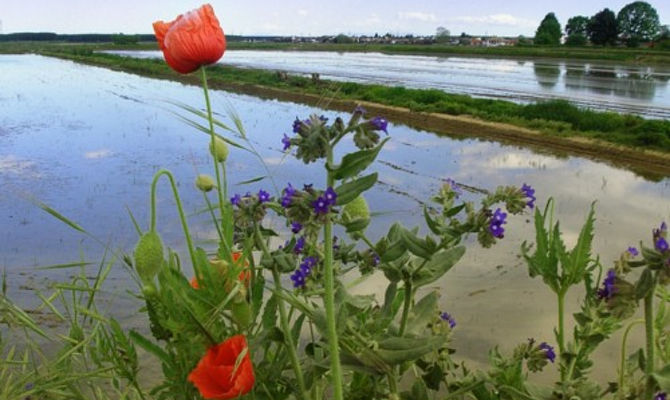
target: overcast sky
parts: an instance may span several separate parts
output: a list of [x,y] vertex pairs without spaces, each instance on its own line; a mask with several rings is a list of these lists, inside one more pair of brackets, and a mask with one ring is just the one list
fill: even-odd
[[[520,34],[531,36],[546,13],[554,11],[563,27],[568,18],[577,15],[592,15],[606,7],[617,12],[631,0],[562,0],[558,1],[512,0],[501,1],[487,0],[337,0],[331,1],[283,0],[210,0],[226,34],[251,35],[300,35],[393,33],[398,34],[433,34],[438,26],[444,26],[454,34],[462,33],[516,36]],[[2,33],[33,31],[64,33],[152,33],[151,23],[156,20],[172,20],[179,14],[200,6],[200,0],[0,0],[0,28]],[[662,24],[670,23],[670,0],[655,0],[650,2],[658,11]]]

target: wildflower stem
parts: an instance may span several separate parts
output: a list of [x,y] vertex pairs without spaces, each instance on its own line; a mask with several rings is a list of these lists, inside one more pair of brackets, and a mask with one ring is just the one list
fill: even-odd
[[[558,294],[558,341],[559,353],[562,358],[564,353],[565,348],[564,337],[564,318],[565,298],[566,292],[562,289]],[[561,368],[561,381],[564,382],[566,377],[565,370]]]
[[647,400],[651,399],[653,395],[654,385],[654,381],[651,375],[654,371],[655,364],[654,355],[654,316],[653,303],[656,286],[656,276],[654,276],[654,283],[644,299],[644,308],[646,340],[646,355],[645,372],[646,378],[645,395],[644,399]]
[[[202,82],[206,105],[211,141],[210,139],[211,152],[215,167],[217,187],[218,200],[222,223],[222,225],[225,225],[226,221],[225,219],[226,215],[224,207],[224,202],[223,191],[227,191],[226,182],[222,186],[221,174],[218,165],[216,153],[213,149],[215,149],[215,139],[216,139],[213,120],[211,104],[209,96],[206,73],[206,67],[201,67]],[[231,257],[230,252],[230,247],[228,242],[228,238],[224,236],[223,245],[227,249],[225,257]]]
[[[287,315],[283,298],[280,296],[276,296],[277,302],[277,306],[280,316],[280,322],[286,346],[289,356],[296,378],[300,392],[300,397],[305,400],[309,400],[308,393],[305,386],[304,379],[299,360],[296,351],[296,346],[293,339]],[[255,224],[255,230],[256,240],[259,246],[266,257],[271,257],[269,250],[261,234],[259,226]],[[273,264],[272,273],[276,289],[278,292],[282,290],[281,279],[277,266]]]
[[192,264],[194,267],[196,264],[195,254],[191,237],[185,215],[173,176],[168,170],[160,169],[154,176],[151,186],[151,218],[150,227],[151,231],[155,231],[156,221],[156,192],[158,179],[163,175],[167,176],[170,182],[183,230]]
[[404,297],[403,310],[402,314],[400,327],[399,332],[399,336],[402,337],[405,333],[407,321],[412,299],[412,283],[407,279],[404,283]]
[[[327,214],[324,229],[324,260],[325,286],[324,303],[326,311],[327,328],[329,347],[329,351],[331,362],[331,371],[333,390],[333,398],[336,400],[343,400],[342,374],[339,351],[339,347],[336,323],[334,297],[334,285],[332,224],[331,217]],[[328,147],[327,154],[327,165],[333,165],[333,152],[332,147]],[[327,187],[332,187],[334,184],[334,179],[330,171],[327,174]]]
[[617,397],[623,400],[624,396],[623,388],[624,384],[624,379],[627,341],[630,332],[633,327],[644,322],[645,321],[641,319],[637,319],[628,324],[624,332],[621,344],[620,363]]

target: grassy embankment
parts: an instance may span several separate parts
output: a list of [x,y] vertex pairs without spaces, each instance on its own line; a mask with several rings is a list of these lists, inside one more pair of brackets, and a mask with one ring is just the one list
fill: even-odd
[[546,58],[592,60],[600,60],[627,63],[670,63],[670,51],[647,49],[615,48],[608,47],[528,46],[512,46],[490,47],[455,46],[436,44],[427,45],[409,44],[345,44],[323,43],[283,43],[261,42],[256,43],[238,42],[228,42],[228,49],[251,50],[322,51],[351,52],[377,52],[389,54],[406,54],[444,56],[465,56],[515,58]]
[[[263,50],[308,51],[363,52],[378,52],[388,54],[402,54],[444,56],[465,56],[521,59],[534,58],[548,58],[572,60],[597,60],[637,64],[670,64],[670,51],[635,48],[546,46],[520,46],[486,47],[456,46],[437,44],[426,45],[412,44],[367,44],[297,43],[255,42],[228,41],[228,49],[235,50]],[[146,42],[128,45],[116,45],[111,43],[77,44],[62,42],[2,42],[0,46],[0,53],[20,53],[27,52],[66,49],[75,47],[93,50],[111,49],[136,50],[156,50],[158,45],[154,42]]]
[[[587,155],[627,164],[649,163],[648,172],[670,174],[670,120],[649,120],[635,116],[583,110],[565,101],[553,101],[524,105],[500,100],[478,99],[463,95],[448,94],[439,90],[426,90],[378,85],[313,80],[298,76],[282,76],[276,72],[219,66],[212,66],[209,72],[212,87],[267,97],[273,97],[349,111],[355,102],[365,102],[392,107],[381,110],[372,108],[393,120],[420,128],[443,133],[460,133],[560,150],[575,154]],[[63,45],[32,48],[33,52],[69,59],[74,61],[116,69],[152,77],[198,84],[198,78],[192,75],[184,76],[173,73],[163,60],[135,59],[91,52],[91,47]],[[652,150],[652,153],[626,150],[634,148],[640,150]],[[0,44],[0,54],[4,50]]]

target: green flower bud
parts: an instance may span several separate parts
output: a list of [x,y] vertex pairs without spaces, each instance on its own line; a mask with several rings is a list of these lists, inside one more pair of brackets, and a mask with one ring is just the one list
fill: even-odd
[[163,249],[160,237],[156,232],[150,231],[141,236],[136,246],[134,254],[135,267],[143,283],[148,284],[152,282],[155,275],[157,274],[161,267],[163,262]]
[[229,150],[228,146],[225,141],[218,137],[215,137],[214,143],[212,147],[212,144],[210,140],[210,147],[209,145],[210,153],[216,158],[217,162],[225,162],[229,154]]
[[348,232],[362,231],[370,224],[370,213],[368,205],[365,199],[361,194],[344,206],[342,212],[343,218]]
[[151,298],[157,295],[157,291],[156,287],[152,282],[149,283],[143,286],[142,290],[142,294],[143,294],[145,298]]
[[195,182],[196,187],[200,190],[204,192],[208,192],[212,190],[215,186],[214,180],[211,176],[204,174],[199,174],[196,179]]

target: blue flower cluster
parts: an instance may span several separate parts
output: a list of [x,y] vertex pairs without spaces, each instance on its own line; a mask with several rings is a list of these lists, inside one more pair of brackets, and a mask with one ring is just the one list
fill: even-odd
[[616,273],[614,269],[610,269],[607,273],[606,277],[603,281],[603,287],[597,291],[598,298],[602,299],[607,300],[611,299],[613,297],[616,290],[615,286]]
[[539,348],[542,350],[544,350],[546,358],[552,363],[554,363],[556,356],[554,349],[552,346],[545,342],[541,342],[543,343],[540,343]]
[[294,253],[298,254],[302,253],[303,250],[306,242],[305,238],[301,236],[301,237],[297,239],[296,243],[293,250],[295,252]]
[[526,204],[529,208],[533,209],[534,207],[534,202],[536,201],[535,192],[535,191],[531,186],[524,183],[522,186],[521,190],[524,194],[525,196],[528,200]]
[[371,125],[373,129],[383,131],[387,134],[388,134],[387,128],[388,124],[387,120],[381,117],[378,116],[370,120],[370,125]]
[[654,396],[654,400],[667,400],[667,393],[665,392],[659,392]]
[[[243,198],[252,198],[251,194],[248,192],[243,196],[239,195],[241,194],[236,194],[232,197],[230,199],[231,204],[239,207],[241,203]],[[271,197],[269,193],[262,189],[257,194],[258,201],[260,204],[271,201]]]
[[291,145],[291,142],[289,137],[285,134],[284,134],[282,139],[281,141],[283,145],[283,149],[282,150],[284,151],[288,150]]
[[319,196],[312,204],[314,210],[317,215],[322,214],[326,214],[330,211],[330,207],[336,204],[337,195],[332,187],[328,187],[322,196]]
[[670,246],[666,238],[667,236],[667,225],[664,221],[658,229],[653,229],[653,235],[654,245],[657,251],[664,253],[670,251]]
[[304,287],[306,282],[306,278],[311,274],[312,270],[317,264],[318,260],[314,256],[310,256],[303,259],[303,261],[290,277],[293,282],[294,288],[300,288]]
[[446,312],[442,312],[440,315],[440,318],[444,321],[448,323],[451,329],[452,329],[456,326],[456,322],[454,318],[450,314]]
[[449,178],[448,178],[443,181],[450,187],[450,188],[453,193],[454,193],[456,198],[460,197],[463,193],[461,188],[453,179]]
[[639,255],[639,252],[636,247],[630,246],[626,251],[631,257],[635,257]]
[[494,237],[499,238],[504,238],[504,229],[501,225],[506,224],[507,213],[502,212],[502,211],[499,207],[493,214],[489,223],[489,231]]
[[288,185],[283,191],[284,195],[282,196],[281,203],[282,207],[287,208],[292,204],[292,198],[295,194],[295,190],[289,182]]

